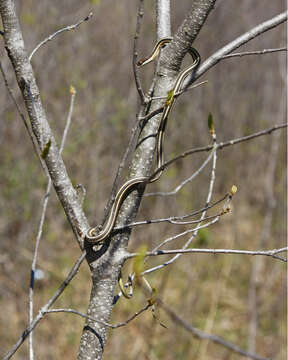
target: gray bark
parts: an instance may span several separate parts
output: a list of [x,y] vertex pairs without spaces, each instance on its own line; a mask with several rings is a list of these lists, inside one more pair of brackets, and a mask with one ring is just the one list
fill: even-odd
[[171,37],[171,19],[170,12],[171,14],[170,7],[170,0],[157,0],[156,3],[156,21],[157,41],[158,41],[163,38],[167,37]]

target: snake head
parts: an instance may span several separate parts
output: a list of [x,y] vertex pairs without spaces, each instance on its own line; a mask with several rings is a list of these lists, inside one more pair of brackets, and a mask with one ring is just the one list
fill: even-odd
[[139,68],[140,67],[143,66],[144,62],[148,59],[145,58],[140,59],[136,64]]

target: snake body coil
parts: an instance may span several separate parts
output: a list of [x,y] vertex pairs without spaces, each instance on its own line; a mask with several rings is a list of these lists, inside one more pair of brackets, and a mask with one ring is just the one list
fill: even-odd
[[[103,242],[111,233],[115,224],[116,219],[122,203],[133,188],[141,184],[153,183],[159,179],[163,170],[161,170],[152,177],[139,177],[131,179],[124,183],[118,191],[106,222],[104,228],[99,231],[97,227],[90,228],[85,235],[86,240],[92,243],[97,244]],[[164,162],[163,149],[163,142],[164,134],[168,118],[177,95],[181,88],[185,79],[199,64],[201,59],[199,54],[196,49],[191,48],[190,53],[194,62],[190,66],[182,71],[177,78],[174,86],[167,97],[159,125],[157,135],[157,169],[161,168]],[[154,60],[158,56],[160,49],[172,40],[171,38],[163,38],[155,46],[150,56],[142,60],[138,61],[137,66],[143,66]]]

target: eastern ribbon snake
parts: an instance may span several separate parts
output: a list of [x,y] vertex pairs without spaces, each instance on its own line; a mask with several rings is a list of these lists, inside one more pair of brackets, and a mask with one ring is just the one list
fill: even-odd
[[[121,186],[116,195],[107,220],[103,228],[99,230],[98,226],[90,228],[85,235],[85,239],[91,243],[98,244],[102,242],[110,236],[116,221],[121,205],[126,197],[134,187],[144,184],[152,183],[158,180],[164,170],[157,171],[164,165],[163,144],[164,134],[168,118],[176,98],[176,94],[178,94],[182,87],[184,81],[190,73],[191,74],[200,63],[201,59],[197,49],[191,48],[189,52],[192,57],[193,63],[187,68],[180,72],[172,89],[167,96],[157,133],[157,143],[156,147],[157,159],[156,175],[152,176],[144,176],[133,178],[127,181]],[[162,47],[163,47],[173,39],[170,38],[162,38],[155,46],[150,56],[142,60],[138,61],[137,66],[143,66],[154,60],[158,55]]]

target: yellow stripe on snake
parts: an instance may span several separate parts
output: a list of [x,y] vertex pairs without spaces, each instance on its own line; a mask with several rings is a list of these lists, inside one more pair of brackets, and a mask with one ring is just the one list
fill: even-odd
[[[85,236],[86,240],[94,244],[98,244],[102,242],[110,236],[116,221],[116,219],[123,201],[133,188],[141,184],[153,183],[159,179],[163,171],[162,169],[161,171],[157,172],[155,176],[146,176],[133,178],[124,183],[120,188],[115,196],[115,200],[112,206],[107,220],[103,228],[100,231],[97,226],[89,229]],[[159,125],[157,135],[157,143],[156,147],[157,159],[157,166],[156,170],[162,167],[164,163],[163,148],[163,142],[164,134],[169,114],[175,101],[177,93],[180,91],[184,81],[193,71],[199,64],[201,59],[199,54],[196,49],[191,48],[190,53],[194,62],[179,74],[172,90],[168,93]],[[162,38],[155,46],[150,56],[138,62],[136,66],[143,66],[154,60],[158,55],[162,47],[164,46],[172,40],[171,38]]]

